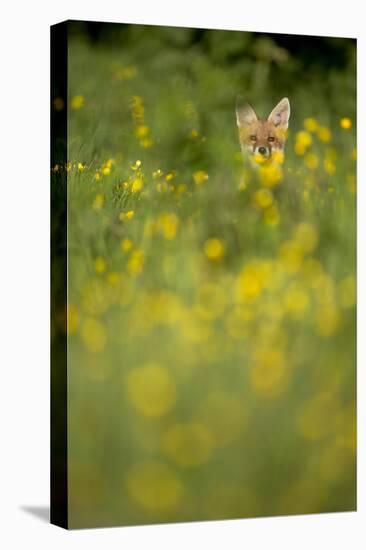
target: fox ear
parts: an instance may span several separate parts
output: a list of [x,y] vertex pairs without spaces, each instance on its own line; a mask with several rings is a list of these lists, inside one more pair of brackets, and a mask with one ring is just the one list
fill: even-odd
[[239,128],[245,126],[249,126],[254,123],[258,121],[257,115],[251,106],[239,96],[236,103],[236,110],[237,124]]
[[279,126],[284,129],[288,129],[288,123],[290,115],[290,104],[288,98],[283,98],[276,106],[272,111],[268,117],[268,121],[273,123],[275,126]]

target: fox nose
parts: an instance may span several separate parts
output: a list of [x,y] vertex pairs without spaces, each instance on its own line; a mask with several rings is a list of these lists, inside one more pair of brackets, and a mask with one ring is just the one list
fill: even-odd
[[266,148],[262,146],[258,148],[258,152],[262,155],[265,155],[266,153]]

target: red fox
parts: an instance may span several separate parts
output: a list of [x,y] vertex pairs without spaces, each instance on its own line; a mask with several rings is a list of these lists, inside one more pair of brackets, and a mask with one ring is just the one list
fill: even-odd
[[244,156],[249,153],[250,157],[254,158],[256,157],[263,161],[270,160],[276,153],[282,155],[286,139],[289,118],[290,116],[290,104],[288,98],[283,98],[275,107],[266,120],[258,118],[253,108],[239,97],[237,101],[236,111],[237,123],[239,131],[239,138],[242,152]]

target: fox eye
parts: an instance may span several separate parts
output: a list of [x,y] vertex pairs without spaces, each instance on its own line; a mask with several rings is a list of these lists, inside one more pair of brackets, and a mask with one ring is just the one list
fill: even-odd
[[268,139],[269,142],[274,142],[275,140],[276,139],[272,136],[269,136]]
[[258,138],[254,135],[251,135],[250,138],[251,141],[256,141],[257,139]]

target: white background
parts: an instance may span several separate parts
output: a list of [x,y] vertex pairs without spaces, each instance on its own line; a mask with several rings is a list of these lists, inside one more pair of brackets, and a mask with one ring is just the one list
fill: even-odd
[[24,509],[39,507],[44,518],[49,500],[49,25],[67,19],[81,19],[158,24],[351,37],[358,37],[359,68],[358,119],[366,122],[365,33],[362,38],[362,0],[342,2],[311,0],[302,1],[286,0],[226,1],[218,3],[189,0],[182,2],[151,0],[124,2],[102,0],[46,2],[12,0],[7,7],[3,4],[1,17],[0,114],[1,157],[0,170],[0,344],[1,431],[0,476],[0,543],[3,548],[86,548],[127,549],[144,548],[164,550],[195,548],[301,549],[346,548],[358,549],[363,547],[361,536],[366,511],[365,476],[365,338],[361,338],[365,323],[365,154],[365,128],[359,123],[359,191],[358,200],[359,222],[359,357],[358,361],[359,475],[359,504],[357,513],[157,526],[90,530],[68,532],[48,524],[46,520]]

